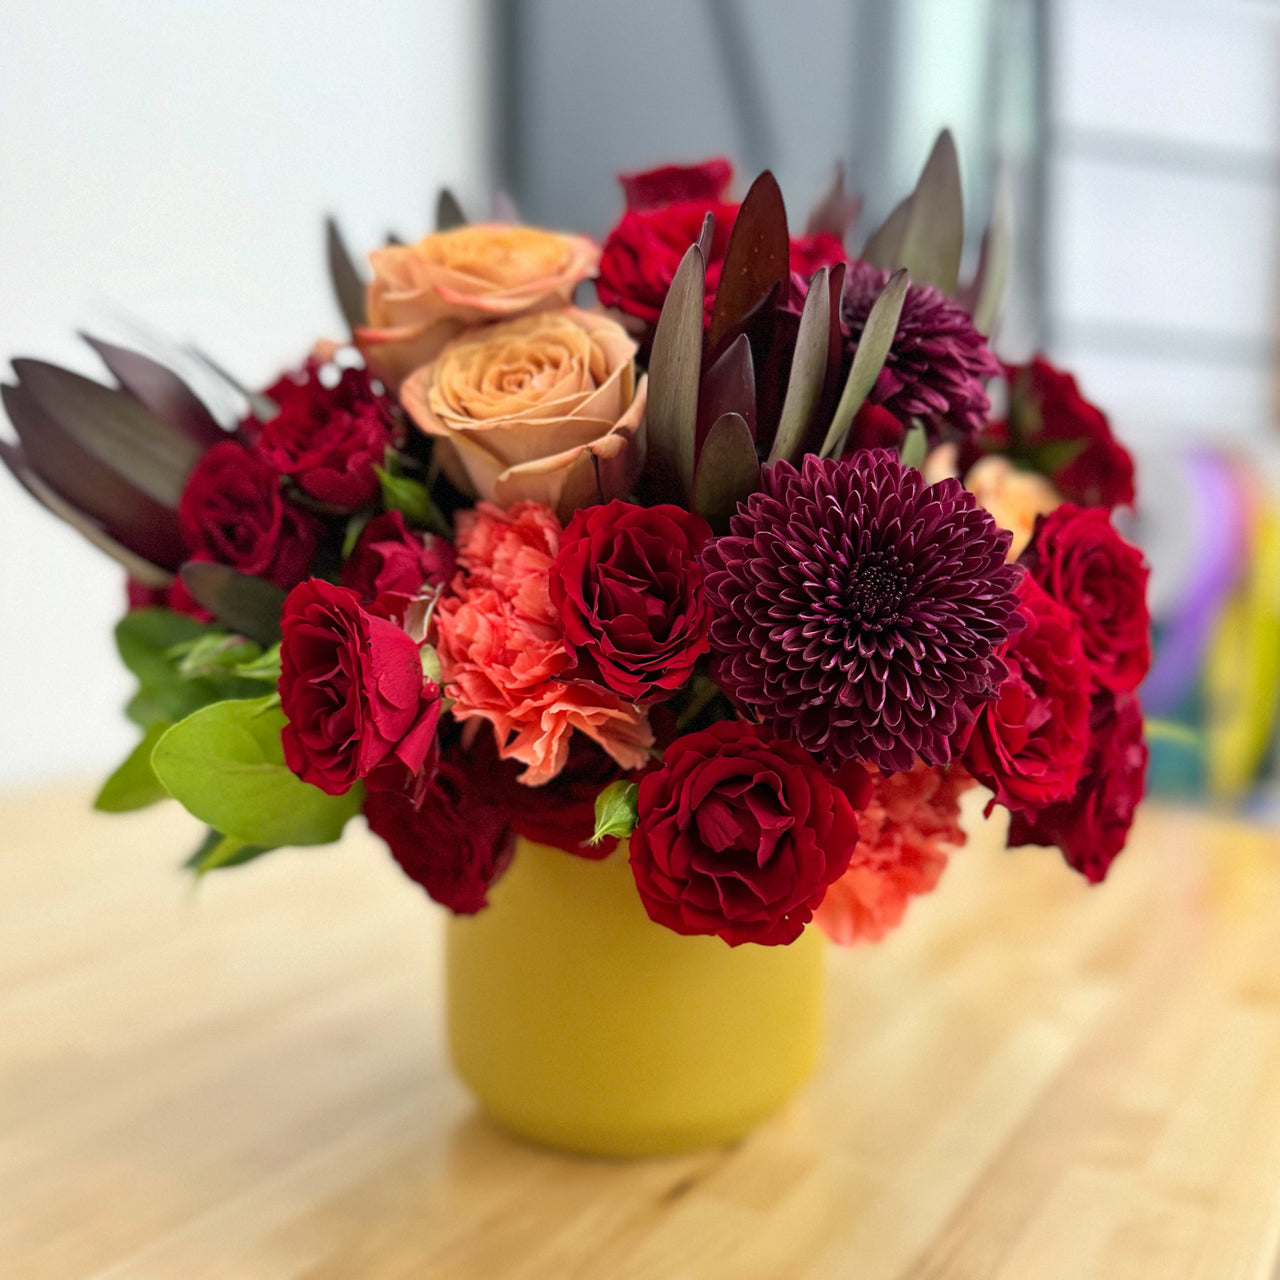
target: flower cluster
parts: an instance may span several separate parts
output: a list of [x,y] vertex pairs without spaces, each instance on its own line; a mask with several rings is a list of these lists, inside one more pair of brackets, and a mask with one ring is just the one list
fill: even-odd
[[[279,844],[324,842],[360,811],[408,876],[454,912],[480,911],[524,838],[588,858],[607,856],[623,838],[640,902],[659,926],[739,944],[789,944],[813,921],[839,943],[880,939],[940,877],[961,832],[959,796],[978,783],[1010,814],[1010,843],[1055,845],[1089,881],[1101,880],[1127,837],[1147,763],[1136,691],[1150,662],[1144,564],[1111,523],[1111,508],[1133,501],[1132,464],[1100,413],[1047,361],[1003,367],[988,347],[984,279],[958,284],[959,202],[942,163],[857,256],[844,247],[855,203],[835,189],[796,236],[770,174],[735,200],[726,160],[624,176],[625,212],[604,241],[509,224],[458,225],[372,252],[365,298],[351,298],[352,264],[340,272],[351,333],[254,397],[247,417],[224,430],[175,376],[135,354],[99,347],[121,385],[89,394],[110,429],[141,447],[87,484],[69,467],[27,475],[55,452],[37,445],[32,423],[85,440],[84,423],[59,419],[67,372],[24,361],[6,402],[24,447],[3,455],[35,493],[52,492],[132,574],[120,648],[143,684],[130,709],[155,746],[128,761],[215,825],[197,868],[240,862]],[[1007,415],[991,422],[988,382],[1008,381]],[[577,287],[594,278],[599,305],[586,308]]]

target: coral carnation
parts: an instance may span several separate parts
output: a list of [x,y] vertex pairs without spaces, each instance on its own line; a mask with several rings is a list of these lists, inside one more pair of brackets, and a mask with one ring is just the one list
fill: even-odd
[[[965,439],[979,432],[991,405],[984,382],[1000,374],[1001,367],[965,310],[935,288],[912,284],[908,289],[890,351],[869,398],[906,423],[915,418],[922,420],[931,442],[936,442],[947,429]],[[856,349],[872,307],[891,274],[860,260],[848,264],[840,313],[848,335],[850,350]]]
[[460,515],[456,546],[459,571],[437,610],[438,649],[447,696],[455,700],[451,713],[460,720],[479,716],[492,722],[501,755],[527,764],[521,781],[536,786],[554,778],[569,760],[569,736],[575,728],[593,738],[626,770],[643,767],[653,739],[644,714],[622,698],[594,685],[566,678],[574,662],[563,636],[560,618],[548,595],[548,575],[558,549],[561,528],[552,511],[538,504],[525,501],[504,512],[488,502]]
[[702,553],[718,681],[738,704],[834,767],[849,759],[869,760],[886,770],[909,770],[918,758],[937,765],[952,758],[952,736],[997,689],[1005,670],[996,652],[1020,625],[1014,588],[1019,571],[1004,563],[1009,537],[954,479],[931,486],[890,452],[870,451],[845,460],[806,458],[801,471],[782,461],[763,472],[763,488],[738,507],[727,536],[711,541]]
[[878,940],[901,922],[911,897],[934,890],[947,863],[947,848],[964,845],[966,837],[959,823],[959,796],[974,783],[964,770],[953,767],[944,770],[918,765],[909,772],[872,776],[872,796],[859,816],[860,837],[847,870],[830,888],[814,915],[817,923],[832,940],[841,945]]

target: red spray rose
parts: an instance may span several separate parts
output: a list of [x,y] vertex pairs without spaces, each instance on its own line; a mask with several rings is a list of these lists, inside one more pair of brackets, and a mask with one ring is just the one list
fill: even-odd
[[846,870],[860,831],[855,811],[871,794],[865,773],[855,767],[843,769],[839,787],[798,744],[767,739],[757,727],[741,721],[719,721],[707,729],[680,738],[666,751],[663,767],[645,776],[639,784],[638,823],[630,842],[630,860],[640,896],[651,919],[681,934],[716,934],[728,943],[786,944],[798,937],[831,884]]
[[881,939],[902,920],[911,898],[934,890],[946,866],[949,847],[961,847],[967,839],[960,823],[959,795],[975,784],[965,771],[954,766],[942,768],[917,764],[909,771],[889,774],[871,773],[872,797],[858,815],[860,836],[848,869],[829,889],[815,913],[816,924],[839,946]]
[[1004,372],[1009,385],[1010,404],[1007,419],[987,425],[976,447],[962,453],[961,464],[965,470],[983,453],[1003,453],[1024,467],[1044,474],[1064,498],[1079,505],[1111,508],[1135,502],[1133,457],[1114,437],[1105,414],[1082,396],[1074,378],[1038,356],[1025,366],[1007,366]]
[[419,595],[425,587],[441,586],[448,582],[454,571],[453,547],[444,539],[409,528],[399,510],[379,514],[366,525],[341,573],[342,585],[354,591],[366,605],[381,597],[392,596],[407,601]]
[[205,453],[188,478],[178,507],[179,523],[192,559],[222,563],[288,590],[307,574],[323,527],[316,517],[289,504],[280,493],[278,476],[260,456],[233,440],[218,443]]
[[1104,689],[1095,695],[1090,716],[1091,743],[1084,771],[1073,797],[1031,813],[1013,812],[1007,843],[1011,847],[1033,844],[1059,848],[1068,864],[1093,883],[1102,882],[1125,843],[1138,804],[1144,793],[1148,750],[1143,738],[1143,719],[1137,698],[1131,694],[1116,696]]
[[447,759],[440,761],[417,803],[403,791],[371,791],[365,800],[364,813],[370,829],[385,841],[404,873],[424,888],[430,897],[457,914],[474,914],[487,905],[487,890],[507,868],[513,854],[515,834],[503,810],[493,804],[483,790],[475,786],[466,766]]
[[971,773],[994,793],[995,801],[1012,809],[1037,808],[1073,795],[1087,751],[1091,668],[1083,652],[1079,625],[1072,612],[1055,602],[1031,577],[1023,576],[1018,585],[1019,611],[1026,624],[1002,655],[1008,672],[995,699],[982,708],[964,753],[964,763]]
[[280,698],[288,722],[282,733],[286,762],[295,774],[330,794],[344,794],[360,777],[372,787],[398,787],[420,774],[432,750],[440,708],[440,689],[423,674],[418,645],[394,623],[364,611],[355,592],[313,578],[297,586],[285,601],[282,618]]
[[709,203],[723,200],[732,179],[732,164],[725,157],[715,157],[694,165],[669,165],[619,176],[628,209],[642,209],[668,205],[677,201],[704,201]]
[[1121,538],[1112,525],[1107,510],[1064,503],[1048,515],[1038,517],[1032,539],[1019,561],[1052,598],[1073,612],[1080,623],[1084,653],[1091,666],[1095,686],[1119,693],[1135,689],[1150,666],[1150,620],[1145,598],[1148,570],[1138,549]]
[[563,532],[548,584],[551,603],[560,613],[565,637],[609,689],[636,702],[679,688],[691,675],[695,662],[708,648],[706,635],[708,616],[697,557],[712,532],[702,517],[669,504],[646,508],[616,500],[605,505],[579,509]]
[[279,413],[260,427],[256,447],[275,471],[292,478],[304,493],[347,512],[372,502],[380,487],[373,467],[382,465],[387,447],[393,441],[393,403],[374,389],[369,373],[361,369],[344,369],[335,386],[325,386],[318,363],[309,360],[298,378],[284,377],[266,392],[279,405]]

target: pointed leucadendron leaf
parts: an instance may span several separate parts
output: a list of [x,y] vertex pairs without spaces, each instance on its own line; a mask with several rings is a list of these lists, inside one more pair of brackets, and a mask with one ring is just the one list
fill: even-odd
[[861,259],[883,270],[894,270],[900,266],[902,247],[910,214],[913,197],[909,195],[899,202],[884,221],[868,238],[860,255]]
[[739,414],[728,413],[721,416],[713,425],[704,444],[699,461],[695,486],[695,507],[718,535],[728,531],[729,520],[739,504],[759,487],[760,468],[751,433]]
[[656,327],[649,364],[646,422],[648,456],[647,469],[658,498],[688,501],[692,493],[697,405],[701,369],[705,265],[696,243],[687,250],[673,279]]
[[498,223],[513,225],[519,225],[522,220],[517,204],[510,192],[502,188],[494,189],[492,200],[492,220]]
[[168,730],[159,740],[151,756],[155,773],[168,792],[191,813],[225,835],[248,844],[266,846],[322,844],[338,839],[347,820],[360,810],[364,789],[358,784],[342,796],[331,796],[295,776],[285,763],[280,731],[286,722],[275,695],[260,698],[217,702],[197,711]]
[[0,442],[0,459],[27,492],[48,510],[77,531],[93,545],[123,566],[132,578],[145,587],[163,590],[175,580],[172,573],[117,541],[94,520],[64,498],[33,470],[21,450],[4,442]]
[[974,278],[959,295],[959,301],[971,313],[976,330],[988,337],[995,326],[1008,277],[1012,252],[1011,234],[1008,196],[1003,183],[998,181],[990,219],[983,235],[978,262]]
[[929,156],[912,197],[898,262],[892,265],[905,267],[917,283],[936,287],[949,296],[956,291],[964,234],[963,201],[957,151],[951,131],[944,129],[939,135]]
[[842,452],[853,420],[875,383],[890,350],[910,282],[907,272],[900,268],[891,277],[873,305],[863,329],[842,394],[820,452],[822,458],[837,456]]
[[806,234],[811,235],[823,232],[832,234],[842,241],[859,214],[862,202],[860,196],[845,191],[845,171],[843,162],[836,161],[831,181],[818,198],[810,212],[806,224]]
[[185,382],[172,370],[143,354],[96,338],[88,334],[82,334],[83,339],[90,345],[123,389],[134,397],[157,418],[188,436],[203,448],[208,448],[226,438],[226,434],[210,411]]
[[743,321],[775,287],[784,293],[789,283],[790,246],[785,207],[781,191],[772,173],[765,169],[753,183],[739,209],[728,242],[707,338],[707,352],[715,353],[723,339]]
[[240,573],[226,565],[189,561],[182,566],[181,578],[193,597],[229,628],[265,646],[271,646],[280,639],[280,617],[286,594],[282,589],[261,579]]
[[597,844],[607,837],[612,836],[622,839],[629,837],[634,829],[637,821],[637,808],[638,786],[634,783],[620,780],[606,786],[595,798],[595,828],[590,843]]
[[77,440],[41,409],[23,386],[0,386],[2,402],[21,442],[21,458],[13,461],[29,469],[73,508],[93,522],[112,539],[145,560],[169,571],[176,570],[186,551],[174,508],[155,501],[111,465],[80,446]]
[[697,439],[701,445],[715,421],[725,413],[736,413],[743,418],[754,440],[756,429],[756,381],[750,343],[745,334],[740,334],[701,377],[697,418]]
[[916,420],[903,439],[900,452],[902,464],[906,467],[921,469],[925,461],[928,449],[926,432],[922,423]]
[[448,188],[441,188],[437,198],[435,220],[436,232],[443,232],[467,225],[468,221],[458,200]]
[[714,242],[715,222],[714,214],[707,212],[704,217],[697,241],[698,247],[703,257],[704,263],[710,261]]
[[279,406],[268,397],[247,387],[204,351],[192,344],[183,349],[190,356],[198,361],[223,384],[231,391],[246,402],[252,415],[260,421],[265,422],[275,417],[279,412]]
[[44,361],[20,358],[11,362],[22,386],[42,412],[58,424],[84,450],[120,474],[157,503],[176,509],[188,476],[204,450],[189,437],[162,422],[129,395]]
[[274,850],[278,846],[266,846],[249,844],[211,829],[200,845],[184,864],[185,869],[192,870],[198,878],[210,871],[242,865]]
[[798,455],[809,423],[821,399],[828,363],[831,305],[828,268],[823,267],[816,272],[810,282],[799,325],[785,396],[777,430],[767,461],[769,465],[781,459],[792,461]]
[[161,720],[153,723],[146,731],[141,741],[105,782],[93,803],[93,808],[106,812],[125,812],[137,810],[168,798],[168,793],[158,780],[151,765],[151,756],[156,744],[171,725],[169,721]]
[[366,305],[365,300],[365,284],[348,250],[337,223],[331,215],[325,221],[326,258],[334,297],[344,319],[352,333],[365,324]]

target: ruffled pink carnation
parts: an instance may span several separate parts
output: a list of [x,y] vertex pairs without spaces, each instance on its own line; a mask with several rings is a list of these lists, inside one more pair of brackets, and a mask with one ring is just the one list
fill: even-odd
[[505,512],[488,502],[459,515],[456,543],[458,570],[436,613],[437,644],[446,696],[454,700],[452,715],[460,720],[479,716],[492,723],[500,755],[528,765],[520,780],[529,785],[542,785],[556,776],[568,760],[571,733],[576,728],[594,740],[625,770],[644,767],[653,738],[644,712],[598,685],[560,678],[574,665],[548,592],[548,573],[559,546],[561,527],[553,512],[542,504],[521,501]]
[[975,784],[963,769],[931,767],[918,763],[909,771],[883,775],[872,771],[873,798],[858,816],[860,837],[846,873],[829,887],[813,918],[835,943],[848,946],[860,941],[877,941],[901,922],[910,898],[934,890],[947,863],[947,846],[960,847],[967,838],[959,823],[959,795]]

